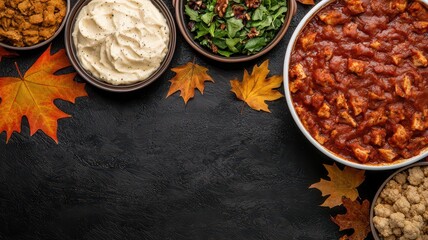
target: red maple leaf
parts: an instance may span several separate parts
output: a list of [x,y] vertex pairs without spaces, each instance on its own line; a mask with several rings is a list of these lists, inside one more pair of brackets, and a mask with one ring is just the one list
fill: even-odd
[[57,135],[58,119],[71,117],[56,107],[54,103],[54,99],[62,99],[74,103],[76,97],[88,96],[85,90],[85,84],[76,82],[73,80],[77,73],[71,73],[58,75],[53,74],[59,70],[70,66],[70,63],[63,49],[52,55],[50,53],[50,46],[29,69],[23,76],[20,72],[17,63],[15,63],[20,77],[0,77],[0,133],[6,131],[6,141],[8,141],[14,131],[21,132],[21,121],[25,115],[30,125],[30,134],[32,135],[40,129],[57,143]]
[[0,47],[0,63],[2,59],[2,57],[7,57],[18,56],[18,54],[14,52],[9,51],[2,47]]
[[371,231],[370,226],[370,222],[369,211],[370,203],[368,200],[364,200],[361,205],[358,200],[352,201],[348,198],[342,198],[343,205],[347,210],[346,214],[338,215],[335,217],[331,217],[331,220],[335,223],[340,227],[340,231],[348,229],[354,229],[354,233],[351,235],[346,237],[342,237],[343,239],[356,240],[364,240]]

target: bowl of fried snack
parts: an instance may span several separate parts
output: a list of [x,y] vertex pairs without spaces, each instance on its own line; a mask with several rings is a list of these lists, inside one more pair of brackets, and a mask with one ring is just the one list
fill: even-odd
[[0,0],[0,46],[3,47],[14,50],[29,50],[37,48],[50,43],[61,31],[65,24],[65,21],[70,8],[70,1],[68,0]]

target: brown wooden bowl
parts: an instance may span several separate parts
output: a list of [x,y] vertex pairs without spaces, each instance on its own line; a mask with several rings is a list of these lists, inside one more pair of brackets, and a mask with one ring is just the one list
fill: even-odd
[[82,8],[93,0],[84,0],[77,2],[70,13],[65,28],[65,41],[66,51],[71,63],[81,77],[94,86],[107,91],[116,92],[130,92],[144,87],[155,81],[157,79],[163,74],[168,67],[173,57],[176,44],[176,29],[174,19],[172,15],[165,4],[162,0],[150,0],[159,10],[164,15],[170,31],[168,47],[168,51],[162,62],[156,71],[143,81],[130,84],[116,85],[111,84],[98,79],[89,72],[83,68],[78,59],[76,54],[76,50],[73,41],[72,33],[74,28],[75,21]]
[[187,29],[186,24],[186,20],[184,14],[184,7],[186,3],[186,0],[172,0],[175,7],[175,12],[177,25],[184,38],[190,45],[194,49],[201,54],[211,59],[216,61],[228,63],[232,63],[243,62],[255,59],[267,53],[279,43],[284,36],[288,28],[291,21],[297,10],[297,5],[296,0],[287,0],[287,10],[284,22],[282,26],[279,30],[274,39],[260,51],[258,53],[251,55],[243,55],[227,57],[222,56],[215,54],[211,52],[207,49],[202,46],[193,39],[193,34]]

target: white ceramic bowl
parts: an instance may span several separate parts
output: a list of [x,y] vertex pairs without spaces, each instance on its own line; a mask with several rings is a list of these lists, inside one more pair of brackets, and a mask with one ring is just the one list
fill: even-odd
[[[428,156],[428,149],[423,150],[420,154],[410,158],[398,160],[391,163],[386,163],[373,165],[369,164],[361,164],[356,162],[352,162],[343,158],[324,147],[313,138],[303,125],[295,110],[289,89],[289,70],[291,55],[300,33],[309,22],[318,12],[331,3],[336,2],[336,0],[322,0],[309,11],[303,18],[295,30],[288,44],[284,62],[283,74],[284,84],[284,90],[288,107],[295,122],[306,138],[320,151],[332,159],[338,162],[351,167],[367,170],[387,170],[399,168],[412,164]],[[428,0],[418,0],[427,6],[428,6]]]

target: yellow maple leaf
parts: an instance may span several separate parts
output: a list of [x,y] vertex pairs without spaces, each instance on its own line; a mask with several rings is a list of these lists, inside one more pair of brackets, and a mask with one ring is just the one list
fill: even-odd
[[237,80],[231,80],[230,83],[232,88],[231,91],[234,92],[237,98],[247,103],[252,109],[259,111],[261,110],[266,112],[270,112],[267,105],[264,101],[274,101],[284,96],[277,90],[273,90],[280,87],[282,83],[282,76],[276,75],[266,79],[269,73],[268,65],[270,60],[266,60],[259,66],[255,65],[250,76],[246,69],[244,72],[244,76],[242,82],[240,82]]
[[88,96],[84,89],[85,84],[72,81],[77,73],[71,73],[59,75],[53,74],[57,71],[71,65],[63,49],[50,56],[50,46],[47,49],[29,69],[22,77],[17,64],[16,65],[20,77],[0,77],[0,97],[2,100],[0,104],[0,133],[6,130],[6,141],[8,141],[15,130],[18,134],[21,130],[21,121],[23,116],[27,117],[30,128],[30,134],[32,135],[40,129],[57,143],[57,135],[58,119],[69,117],[69,115],[63,112],[55,106],[54,99],[62,99],[74,103],[76,97]]
[[188,100],[194,97],[196,87],[203,95],[204,89],[204,82],[209,81],[214,82],[210,75],[207,74],[208,69],[192,62],[189,62],[184,65],[170,69],[177,74],[170,80],[171,84],[170,88],[167,94],[167,98],[168,97],[178,91],[180,91],[180,95],[183,99],[186,105]]
[[345,197],[349,198],[352,201],[356,200],[359,194],[356,188],[364,181],[365,177],[365,170],[360,170],[346,166],[343,171],[338,168],[335,163],[332,165],[324,165],[324,166],[328,172],[328,176],[330,180],[321,179],[320,182],[311,185],[309,188],[317,188],[322,192],[322,196],[329,196],[321,206],[324,206],[332,208],[338,206],[342,204],[342,198]]

